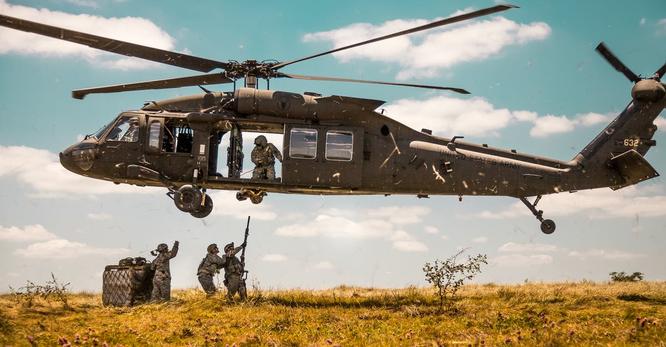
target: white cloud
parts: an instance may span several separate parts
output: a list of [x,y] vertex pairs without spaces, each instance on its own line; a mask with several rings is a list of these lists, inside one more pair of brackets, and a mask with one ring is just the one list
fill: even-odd
[[387,221],[378,219],[372,219],[357,221],[341,216],[323,214],[319,214],[311,221],[303,223],[284,226],[277,228],[275,232],[276,235],[291,237],[306,237],[323,236],[333,238],[367,239],[369,238],[388,237],[393,229],[393,225]]
[[572,251],[568,253],[569,256],[578,258],[584,260],[591,258],[595,258],[607,260],[627,260],[646,257],[646,254],[639,254],[626,252],[615,250],[591,249],[584,251]]
[[575,122],[571,120],[565,116],[559,116],[548,115],[541,117],[537,118],[534,123],[534,127],[530,131],[530,135],[534,137],[546,137],[555,134],[568,132],[572,131],[575,127]]
[[654,124],[657,125],[658,129],[663,132],[666,132],[666,118],[660,116],[655,119]]
[[485,243],[489,240],[488,239],[487,237],[477,237],[473,239],[472,238],[472,242],[477,243]]
[[[418,77],[431,77],[439,75],[443,69],[465,62],[482,60],[499,54],[507,47],[545,39],[550,35],[551,29],[546,23],[538,22],[527,24],[520,24],[502,17],[496,17],[486,20],[476,20],[443,28],[432,29],[421,33],[398,37],[332,54],[343,62],[359,59],[399,64],[401,68],[397,76],[398,80]],[[333,43],[334,48],[422,25],[430,20],[414,19],[407,20],[399,19],[389,21],[377,26],[365,23],[358,23],[330,31],[306,34],[302,39],[306,42],[318,42],[325,41]]]
[[126,185],[116,185],[111,182],[93,179],[77,175],[64,169],[59,162],[57,155],[48,151],[24,146],[0,146],[0,158],[4,158],[0,162],[0,177],[7,176],[13,176],[20,182],[29,186],[36,192],[30,196],[43,198],[81,196],[92,196],[100,194],[125,193],[144,193],[157,192],[156,188],[137,187]]
[[66,259],[77,258],[83,256],[115,256],[128,254],[129,250],[124,248],[100,248],[91,246],[83,243],[70,241],[63,239],[54,239],[49,241],[34,243],[24,248],[15,250],[14,254],[27,258],[42,259]]
[[481,98],[462,99],[441,95],[424,100],[408,99],[401,99],[385,107],[387,115],[415,129],[427,128],[432,130],[435,134],[451,136],[456,135],[497,135],[498,130],[506,127],[512,119],[512,112],[507,109],[496,109],[492,104]]
[[99,6],[98,2],[94,0],[66,0],[64,1],[68,3],[76,6],[92,8],[98,8]]
[[448,236],[446,235],[442,235],[441,238],[443,240],[448,240]]
[[551,264],[553,261],[553,257],[549,255],[545,254],[534,254],[530,255],[518,254],[510,254],[508,255],[504,255],[493,258],[490,262],[497,264],[501,266],[512,267],[526,266],[527,267],[537,265],[542,265]]
[[[73,14],[57,11],[53,11],[43,8],[39,9],[26,6],[9,4],[4,0],[0,0],[0,13],[7,15],[51,25],[139,44],[166,50],[173,50],[175,40],[166,32],[148,19],[138,17],[108,18],[86,14]],[[159,64],[135,58],[114,55],[90,48],[86,46],[7,28],[0,28],[0,54],[16,53],[26,55],[65,57],[80,57],[98,66],[113,69],[129,70],[161,66]],[[77,5],[94,4],[94,1],[82,0],[69,0],[79,3]]]
[[391,218],[386,214],[391,211],[410,211],[422,216],[431,210],[413,206],[411,207],[389,207],[374,209],[361,210],[327,209],[319,211],[317,215],[312,218],[303,220],[299,222],[279,227],[275,231],[276,235],[287,237],[324,237],[338,239],[354,239],[358,240],[369,239],[383,239],[391,242],[394,249],[402,251],[426,251],[427,247],[407,232],[396,228],[409,224],[418,223],[421,218]]
[[265,254],[261,259],[262,261],[271,262],[283,262],[287,260],[288,259],[285,255],[279,254]]
[[88,213],[88,215],[87,215],[89,219],[94,220],[100,221],[103,220],[109,220],[113,218],[112,215],[111,215],[107,213]]
[[367,210],[366,214],[372,218],[378,218],[387,220],[391,223],[400,225],[420,223],[423,216],[430,214],[430,208],[419,206],[390,206],[388,207],[383,207]]
[[7,241],[15,241],[19,242],[24,241],[38,241],[55,239],[56,235],[48,231],[46,228],[39,224],[29,225],[22,227],[23,228],[14,226],[6,227],[0,225],[0,240]]
[[639,22],[640,25],[642,26],[646,24],[646,18],[642,17]]
[[434,226],[425,226],[424,230],[425,228],[426,233],[433,234],[438,234],[440,232],[438,228]]
[[[627,187],[615,192],[606,188],[580,191],[572,194],[566,193],[547,195],[539,202],[539,209],[543,209],[546,216],[563,216],[577,214],[584,215],[594,219],[622,218],[639,216],[644,217],[661,217],[666,216],[666,196],[661,191],[661,185],[641,185]],[[475,216],[490,219],[498,219],[511,218],[532,215],[521,202],[516,202],[506,209],[499,211],[483,211]]]
[[263,220],[275,220],[278,215],[273,209],[270,203],[263,202],[260,204],[252,204],[249,200],[239,201],[236,198],[236,192],[232,191],[217,191],[209,194],[213,200],[214,204],[214,208],[211,214],[213,216],[228,216],[243,220],[247,219],[247,216],[251,216],[252,219]]
[[608,114],[602,114],[590,112],[591,113],[582,114],[577,116],[577,122],[585,126],[591,126],[599,124],[608,123],[612,120],[612,115]]
[[391,235],[390,239],[393,243],[393,247],[398,250],[408,252],[424,252],[428,250],[427,246],[423,243],[413,238],[411,235],[404,231],[399,230]]
[[334,268],[334,266],[331,262],[327,261],[321,261],[313,265],[313,268],[316,269],[325,270],[329,270]]
[[666,18],[661,18],[657,23],[657,35],[666,35]]
[[498,136],[500,130],[516,122],[525,122],[534,124],[529,135],[542,138],[555,134],[572,131],[578,126],[591,126],[610,121],[612,115],[607,115],[596,113],[579,114],[572,117],[564,116],[545,115],[541,116],[534,112],[523,110],[511,110],[504,108],[497,108],[483,98],[477,97],[463,99],[442,95],[438,95],[427,99],[400,99],[385,107],[386,115],[417,130],[423,128],[431,129],[436,135],[445,136],[459,135],[476,136]]
[[539,244],[537,243],[523,244],[511,242],[508,242],[499,247],[498,250],[500,252],[515,252],[519,253],[540,252],[553,252],[558,250],[557,246],[548,244]]

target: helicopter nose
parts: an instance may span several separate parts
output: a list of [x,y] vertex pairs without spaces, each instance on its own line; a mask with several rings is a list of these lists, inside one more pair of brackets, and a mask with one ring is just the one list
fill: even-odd
[[96,148],[83,144],[76,144],[66,149],[59,154],[61,165],[68,170],[75,173],[80,174],[91,169],[94,163],[96,152]]
[[61,165],[68,170],[75,173],[78,173],[72,159],[72,147],[70,147],[66,149],[59,153],[59,157]]

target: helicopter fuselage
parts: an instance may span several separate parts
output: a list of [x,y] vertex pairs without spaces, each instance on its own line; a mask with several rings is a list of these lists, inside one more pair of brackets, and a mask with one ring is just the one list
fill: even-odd
[[[427,130],[418,131],[375,111],[383,101],[337,96],[304,95],[284,92],[242,88],[233,93],[210,93],[151,103],[136,111],[123,112],[105,130],[61,152],[61,162],[69,170],[88,177],[143,186],[164,186],[174,190],[189,185],[201,188],[260,192],[351,195],[364,194],[401,194],[425,197],[432,195],[489,195],[523,197],[601,187],[621,187],[628,179],[608,165],[585,165],[581,155],[567,162],[530,155],[431,135]],[[229,172],[225,175],[218,173],[217,156],[222,135],[233,131],[240,134],[258,132],[282,134],[284,158],[280,178],[273,180],[260,180],[241,177],[237,164],[228,162]],[[656,107],[632,106],[634,102],[624,111],[632,117],[655,118],[664,107],[663,96]],[[131,141],[122,141],[117,132],[132,119],[138,126]],[[636,143],[627,143],[624,150],[651,145],[639,139],[647,137],[640,134],[627,134],[628,139],[636,139]],[[230,141],[239,140],[242,147],[242,138],[230,137]]]

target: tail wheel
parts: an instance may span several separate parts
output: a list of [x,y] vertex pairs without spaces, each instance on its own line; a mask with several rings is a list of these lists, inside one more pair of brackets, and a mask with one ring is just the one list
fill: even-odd
[[199,190],[191,186],[182,186],[179,190],[175,191],[174,196],[174,202],[176,207],[180,210],[184,212],[191,212],[196,211],[199,207],[201,203],[202,199],[202,192]]
[[541,221],[541,231],[546,234],[551,234],[555,231],[556,227],[555,221],[548,219]]
[[247,199],[248,198],[247,195],[241,192],[237,192],[236,195],[236,199],[239,201],[243,201]]
[[189,213],[194,217],[198,218],[202,218],[206,217],[212,212],[213,208],[213,202],[209,195],[205,195],[204,201],[204,205],[199,205],[197,209]]

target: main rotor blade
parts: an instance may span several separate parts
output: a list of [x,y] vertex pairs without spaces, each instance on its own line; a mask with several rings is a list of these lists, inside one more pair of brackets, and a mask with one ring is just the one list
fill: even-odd
[[279,63],[272,67],[276,70],[288,65],[344,50],[364,45],[399,36],[413,33],[433,28],[482,16],[519,7],[512,5],[497,5],[492,7],[487,8],[444,19],[436,21],[420,26],[372,39],[338,48],[298,59],[290,61]]
[[85,33],[8,16],[0,15],[0,25],[18,30],[37,34],[67,41],[114,53],[132,57],[136,57],[160,63],[167,64],[179,67],[204,72],[208,72],[216,68],[220,68],[225,69],[229,64],[227,63],[170,51],[149,47]]
[[467,90],[459,88],[445,87],[429,85],[413,84],[404,83],[388,82],[378,81],[364,80],[360,80],[343,78],[329,77],[317,76],[299,75],[295,74],[279,73],[278,77],[285,77],[295,79],[318,81],[329,81],[344,82],[363,83],[372,84],[387,85],[400,86],[420,88],[431,89],[443,90],[447,90],[455,92],[462,94],[470,94]]
[[72,97],[78,99],[83,99],[87,94],[102,93],[110,93],[141,90],[158,89],[163,89],[190,86],[229,83],[234,81],[226,77],[225,73],[216,73],[214,74],[209,74],[169,79],[142,82],[127,84],[114,85],[101,87],[91,88],[76,90],[72,92]]
[[622,73],[631,81],[635,83],[641,79],[634,73],[617,58],[607,47],[602,41],[596,48],[596,51],[600,54],[618,71]]

